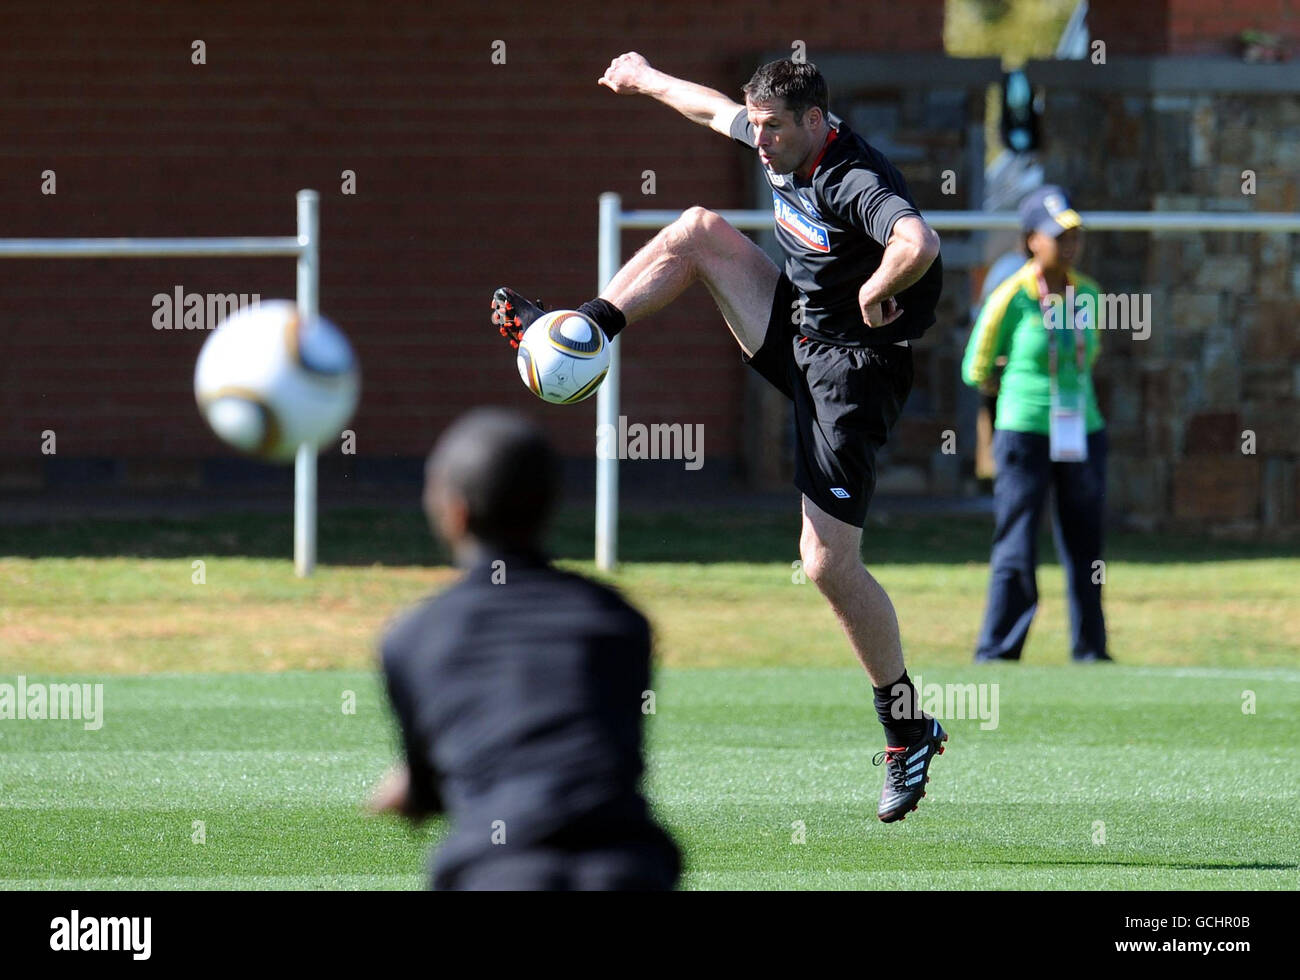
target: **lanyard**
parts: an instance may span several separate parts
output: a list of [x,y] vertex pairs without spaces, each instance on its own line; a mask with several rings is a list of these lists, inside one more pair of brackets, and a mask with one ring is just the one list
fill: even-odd
[[[1056,391],[1058,374],[1058,345],[1053,335],[1065,328],[1063,323],[1055,331],[1049,324],[1049,314],[1048,289],[1042,270],[1037,270],[1037,278],[1040,306],[1045,327],[1049,335],[1049,366],[1052,390]],[[1067,314],[1071,332],[1074,339],[1076,369],[1080,377],[1085,371],[1086,343],[1082,330],[1076,328],[1076,309],[1071,308]]]

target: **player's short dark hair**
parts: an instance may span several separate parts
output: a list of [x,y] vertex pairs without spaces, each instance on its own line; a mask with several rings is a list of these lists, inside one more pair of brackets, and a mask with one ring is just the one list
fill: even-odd
[[806,110],[816,105],[825,117],[828,111],[828,88],[824,78],[813,63],[798,63],[788,59],[766,63],[757,70],[743,88],[745,94],[754,104],[772,104],[778,99],[783,100],[785,107],[793,112],[796,123],[800,122]]
[[450,425],[438,440],[426,463],[426,481],[429,487],[438,486],[463,498],[468,508],[468,531],[480,541],[494,546],[535,547],[550,516],[559,490],[560,461],[539,427],[520,415],[500,408],[478,408],[466,413]]

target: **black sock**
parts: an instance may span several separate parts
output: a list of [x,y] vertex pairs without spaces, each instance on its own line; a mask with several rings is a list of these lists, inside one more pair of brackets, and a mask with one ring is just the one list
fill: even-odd
[[925,730],[917,693],[905,669],[899,680],[882,687],[873,687],[875,705],[879,719],[884,727],[889,745],[896,747],[906,746],[918,740]]
[[612,340],[626,325],[626,319],[622,311],[608,301],[601,298],[597,298],[584,303],[578,307],[576,312],[583,314],[598,325],[608,340]]

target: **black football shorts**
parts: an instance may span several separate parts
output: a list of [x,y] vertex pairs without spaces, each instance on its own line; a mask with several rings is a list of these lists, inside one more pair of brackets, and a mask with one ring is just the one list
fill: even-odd
[[752,357],[742,354],[742,360],[793,401],[795,429],[795,486],[822,510],[851,525],[862,528],[876,483],[876,456],[899,416],[913,382],[912,349],[907,346],[889,345],[872,348],[850,348],[829,344],[801,335],[793,322],[795,291],[791,281],[782,273],[775,292],[768,328],[762,347]]

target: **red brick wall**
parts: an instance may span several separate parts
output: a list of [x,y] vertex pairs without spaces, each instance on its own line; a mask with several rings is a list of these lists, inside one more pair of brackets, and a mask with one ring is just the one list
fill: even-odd
[[[294,233],[294,191],[305,186],[321,191],[322,309],[350,333],[364,364],[364,395],[355,427],[360,455],[421,455],[448,418],[474,402],[505,403],[542,417],[571,455],[590,452],[595,400],[574,409],[547,408],[522,389],[507,349],[485,323],[491,288],[506,282],[555,304],[574,305],[595,293],[597,194],[614,189],[633,207],[744,206],[744,152],[647,100],[621,99],[594,84],[612,56],[634,48],[665,69],[736,94],[760,54],[803,40],[813,61],[820,50],[942,50],[943,1],[752,5],[742,0],[528,4],[488,0],[337,5],[303,1],[151,4],[12,1],[6,4],[6,56],[0,64],[0,236],[284,235]],[[0,268],[0,462],[37,455],[41,429],[56,430],[59,456],[177,458],[224,455],[192,406],[192,368],[204,333],[152,329],[152,295],[174,290],[293,295],[292,260],[6,261]],[[712,453],[738,453],[742,376],[736,349],[702,287],[686,301],[625,333],[624,409],[633,419],[703,422]],[[645,169],[657,171],[658,196],[639,195]],[[344,169],[356,170],[357,195],[339,193]],[[57,195],[40,194],[40,173],[57,173]],[[193,40],[205,41],[207,65],[190,64]],[[507,41],[505,66],[490,63],[495,39]]]
[[1300,5],[1294,0],[1163,0],[1090,0],[1089,24],[1094,38],[1105,39],[1109,54],[1220,54],[1237,52],[1236,38],[1245,30],[1258,30],[1282,35],[1293,43],[1300,41]]

